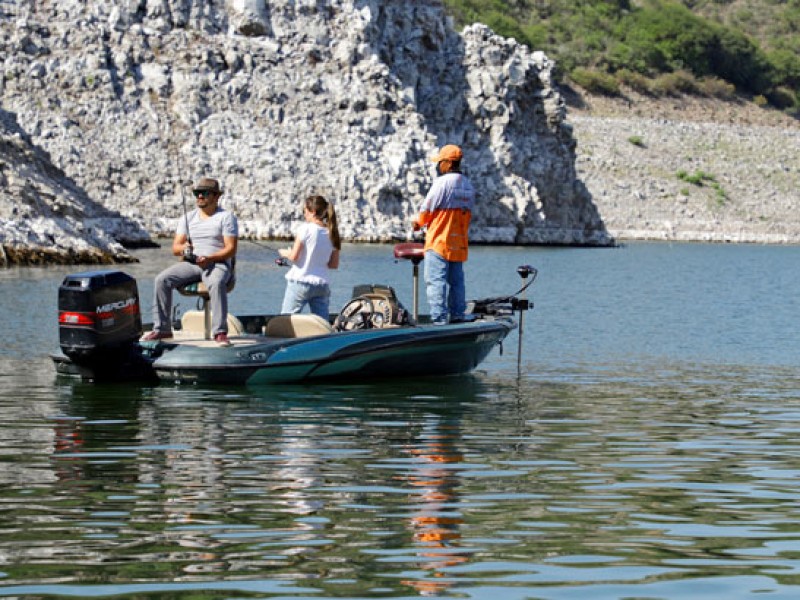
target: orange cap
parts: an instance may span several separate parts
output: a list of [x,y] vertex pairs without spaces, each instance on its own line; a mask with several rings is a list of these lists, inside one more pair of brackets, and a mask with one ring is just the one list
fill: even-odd
[[436,157],[432,158],[433,162],[437,163],[444,160],[451,161],[460,161],[463,156],[463,152],[459,146],[450,144],[442,147],[439,151]]

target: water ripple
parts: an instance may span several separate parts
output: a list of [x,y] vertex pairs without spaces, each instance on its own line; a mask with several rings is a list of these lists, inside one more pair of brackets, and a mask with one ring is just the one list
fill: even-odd
[[605,374],[512,379],[480,375],[442,383],[410,382],[401,391],[370,384],[240,390],[157,387],[109,387],[59,383],[33,390],[24,402],[0,398],[5,417],[0,422],[0,559],[0,595],[10,597],[119,595],[133,597],[409,597],[432,594],[477,598],[704,598],[796,597],[800,584],[800,532],[796,509],[800,494],[800,398],[778,370],[757,378],[752,371],[729,368],[721,378],[687,368],[664,369],[656,376],[606,364]]

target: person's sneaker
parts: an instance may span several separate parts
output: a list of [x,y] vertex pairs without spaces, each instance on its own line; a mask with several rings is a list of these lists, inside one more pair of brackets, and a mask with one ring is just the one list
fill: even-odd
[[228,347],[232,345],[232,344],[228,338],[227,333],[221,332],[216,334],[214,338],[216,343],[222,347]]
[[142,341],[156,341],[164,339],[168,339],[173,338],[173,332],[162,332],[158,330],[152,330],[144,335],[139,339]]

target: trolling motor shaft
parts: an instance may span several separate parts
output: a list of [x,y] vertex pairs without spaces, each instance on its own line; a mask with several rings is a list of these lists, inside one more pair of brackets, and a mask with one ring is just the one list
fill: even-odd
[[[517,369],[518,378],[521,371],[522,340],[523,338],[523,321],[524,311],[530,308],[529,301],[523,296],[529,284],[532,283],[538,273],[537,269],[529,265],[522,265],[517,268],[517,272],[523,281],[523,286],[520,292],[520,298],[512,298],[512,308],[519,311],[518,338]],[[529,276],[533,276],[532,282],[525,283]]]

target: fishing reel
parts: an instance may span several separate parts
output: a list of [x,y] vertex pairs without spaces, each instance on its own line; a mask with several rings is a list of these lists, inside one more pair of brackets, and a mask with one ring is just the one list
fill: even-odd
[[191,245],[187,244],[184,248],[182,255],[182,260],[190,264],[197,264],[197,256],[193,252],[193,248]]

